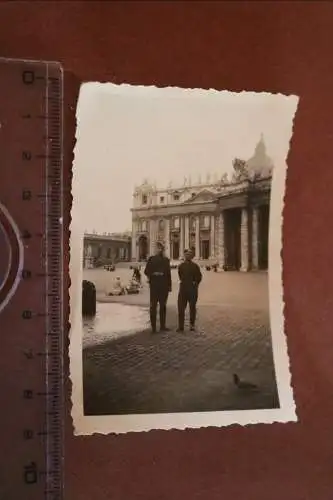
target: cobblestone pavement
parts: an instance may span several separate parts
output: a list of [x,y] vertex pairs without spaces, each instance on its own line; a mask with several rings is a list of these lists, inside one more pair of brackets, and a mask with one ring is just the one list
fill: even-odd
[[[86,415],[207,411],[275,408],[279,406],[274,372],[267,306],[267,276],[263,274],[249,275],[230,273],[217,274],[207,273],[203,282],[198,310],[198,332],[176,333],[176,318],[175,291],[170,298],[168,309],[168,325],[171,331],[152,335],[148,330],[84,349],[83,356],[84,384],[84,403]],[[237,373],[241,378],[255,383],[259,388],[254,392],[238,389],[233,383],[232,374]],[[146,290],[137,300],[147,303]]]

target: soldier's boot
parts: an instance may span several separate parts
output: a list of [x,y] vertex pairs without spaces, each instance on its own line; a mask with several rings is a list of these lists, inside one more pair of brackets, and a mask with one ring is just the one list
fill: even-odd
[[151,329],[152,333],[156,333],[157,329],[156,328],[156,308],[155,308],[151,306],[150,309],[150,317]]
[[190,329],[191,331],[195,331],[196,312],[196,301],[194,300],[193,299],[190,303]]
[[159,310],[160,316],[160,331],[165,332],[170,330],[166,327],[166,303],[165,305],[162,301],[162,305],[160,302],[160,312]]
[[178,297],[178,327],[176,331],[178,332],[182,332],[184,331],[185,313],[185,309],[182,297],[180,294]]

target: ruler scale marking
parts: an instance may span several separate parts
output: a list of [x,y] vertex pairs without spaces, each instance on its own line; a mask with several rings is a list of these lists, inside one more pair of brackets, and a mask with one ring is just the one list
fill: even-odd
[[[18,236],[10,241],[20,245],[21,259],[17,264],[23,267],[17,273],[20,279],[15,292],[9,299],[0,295],[0,330],[9,335],[9,327],[17,329],[17,339],[11,353],[13,366],[18,371],[26,373],[25,377],[17,377],[12,386],[21,405],[21,421],[9,422],[8,431],[14,444],[16,467],[11,477],[12,469],[8,471],[8,485],[0,485],[0,498],[3,487],[7,498],[24,498],[28,500],[63,500],[63,306],[62,302],[63,292],[63,171],[63,78],[61,66],[57,63],[0,59],[0,121],[6,124],[1,128],[0,149],[5,167],[5,177],[0,190],[0,236],[8,212],[13,220],[12,225]],[[16,184],[16,194],[8,196],[9,188]],[[37,252],[39,252],[39,268],[35,265]],[[11,173],[13,185],[9,184]]]

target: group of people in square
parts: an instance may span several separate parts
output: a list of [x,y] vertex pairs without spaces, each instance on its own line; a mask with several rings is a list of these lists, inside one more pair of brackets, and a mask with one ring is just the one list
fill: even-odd
[[[169,330],[166,325],[168,296],[172,289],[172,285],[170,261],[164,254],[164,247],[161,242],[157,242],[156,247],[156,254],[148,259],[144,272],[148,280],[150,291],[150,318],[151,328],[153,333],[157,333],[157,307],[159,304],[160,331],[164,332]],[[184,251],[184,261],[178,266],[179,286],[177,305],[178,307],[178,332],[184,332],[185,312],[188,304],[189,305],[190,315],[190,330],[195,331],[196,313],[196,306],[198,298],[198,289],[202,279],[202,274],[199,265],[193,261],[193,252],[190,248]]]

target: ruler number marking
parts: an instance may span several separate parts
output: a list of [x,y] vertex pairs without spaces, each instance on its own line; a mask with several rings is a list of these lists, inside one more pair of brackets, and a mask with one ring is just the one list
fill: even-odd
[[31,429],[24,429],[23,432],[23,438],[26,440],[30,440],[34,438],[34,431]]
[[31,485],[32,484],[36,484],[38,479],[38,473],[37,466],[36,462],[31,462],[30,464],[25,466],[24,469],[24,480],[25,484]]
[[22,160],[25,161],[31,161],[32,157],[32,155],[31,151],[22,151]]
[[22,199],[25,201],[30,201],[32,197],[32,193],[31,190],[23,190],[22,193]]
[[29,360],[34,359],[34,357],[33,350],[31,349],[24,351],[24,354],[25,358]]
[[35,81],[35,75],[34,71],[30,70],[24,70],[22,73],[22,80],[25,85],[32,85]]
[[25,389],[23,392],[23,398],[26,399],[32,399],[34,398],[34,394],[32,390],[30,389]]
[[31,278],[32,274],[30,270],[28,269],[23,269],[21,273],[21,276],[23,280],[29,280]]
[[28,230],[23,230],[21,234],[21,238],[24,239],[30,239],[32,235],[31,234]]
[[23,312],[22,310],[22,318],[26,320],[28,320],[32,319],[32,311],[28,310],[24,310]]

